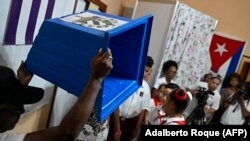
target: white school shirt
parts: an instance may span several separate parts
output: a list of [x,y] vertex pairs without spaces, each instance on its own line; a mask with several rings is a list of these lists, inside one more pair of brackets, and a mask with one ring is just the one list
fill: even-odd
[[164,121],[166,121],[167,116],[162,108],[162,107],[160,108],[155,108],[151,111],[149,113],[148,118],[150,125],[162,125]]
[[[152,86],[157,89],[158,89],[161,84],[168,84],[168,82],[167,82],[165,77],[160,77],[162,78],[157,79],[154,85]],[[175,83],[176,85],[176,82],[172,80],[171,81],[170,83]]]
[[[241,106],[240,106],[239,102],[234,103],[236,104],[231,104],[225,111],[222,116],[220,122],[225,125],[241,125],[243,124],[245,120],[242,114],[241,110]],[[244,103],[248,111],[250,111],[250,102],[248,100],[244,100]]]
[[151,98],[150,88],[145,80],[143,80],[142,86],[133,94],[119,107],[120,111],[120,116],[124,118],[133,118],[137,116],[141,113],[142,110],[149,110],[151,106],[150,102]]
[[0,141],[23,141],[26,135],[27,134],[14,134],[4,133],[0,133]]

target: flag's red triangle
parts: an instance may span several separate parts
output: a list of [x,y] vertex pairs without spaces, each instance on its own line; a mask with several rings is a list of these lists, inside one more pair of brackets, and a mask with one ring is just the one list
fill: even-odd
[[244,47],[245,42],[232,39],[224,37],[223,37],[219,35],[214,34],[211,42],[210,49],[210,54],[212,62],[212,67],[211,69],[215,72],[217,72],[221,66],[222,65],[230,58],[237,53],[240,48]]

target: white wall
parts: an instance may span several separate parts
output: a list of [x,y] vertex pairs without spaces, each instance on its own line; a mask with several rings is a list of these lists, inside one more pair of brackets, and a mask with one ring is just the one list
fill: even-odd
[[160,63],[162,59],[167,32],[170,24],[173,13],[175,7],[175,3],[163,2],[153,2],[155,1],[149,2],[141,0],[140,1],[139,0],[135,9],[133,18],[137,18],[143,16],[147,14],[153,14],[153,16],[154,16],[150,42],[149,48],[148,55],[153,57],[154,61],[153,71],[151,75],[151,77],[149,81],[149,85],[152,86],[155,80]]

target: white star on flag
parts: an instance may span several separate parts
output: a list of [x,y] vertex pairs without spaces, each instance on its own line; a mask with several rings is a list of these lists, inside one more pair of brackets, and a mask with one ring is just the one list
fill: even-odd
[[221,45],[217,43],[217,49],[213,51],[215,52],[219,52],[219,53],[221,57],[224,52],[228,52],[229,51],[225,48],[226,44],[225,42],[223,45]]

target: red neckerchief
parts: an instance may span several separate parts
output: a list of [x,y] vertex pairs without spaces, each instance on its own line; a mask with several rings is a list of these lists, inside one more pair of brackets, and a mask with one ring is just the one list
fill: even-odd
[[154,121],[158,119],[160,120],[160,125],[162,125],[164,121],[165,124],[164,120],[161,119],[167,117],[167,115],[166,114],[162,115],[160,114],[160,110],[157,110],[157,112],[158,116],[154,119]]
[[153,98],[155,106],[158,106],[163,105],[163,101],[158,100],[157,96],[154,96]]

